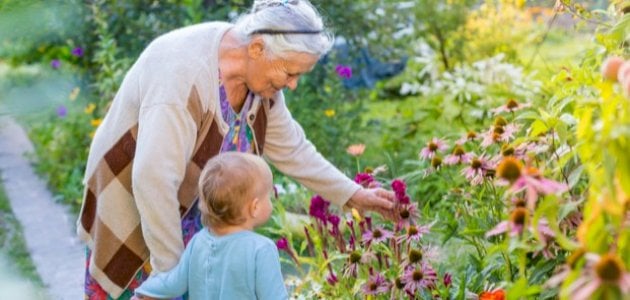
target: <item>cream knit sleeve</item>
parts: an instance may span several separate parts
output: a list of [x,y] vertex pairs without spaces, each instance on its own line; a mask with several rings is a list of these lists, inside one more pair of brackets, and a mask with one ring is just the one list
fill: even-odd
[[285,104],[283,94],[279,93],[274,105],[270,110],[263,153],[280,171],[291,177],[336,205],[343,206],[356,191],[360,189],[360,186],[343,174],[320,154],[311,142],[306,139],[303,129],[292,117]]
[[150,261],[153,268],[159,272],[167,271],[176,265],[180,256],[184,249],[177,193],[185,175],[187,163],[193,153],[197,129],[192,117],[185,107],[172,104],[157,104],[142,108],[140,112],[138,136],[132,174],[132,184],[134,197],[139,213],[143,236],[151,254]]

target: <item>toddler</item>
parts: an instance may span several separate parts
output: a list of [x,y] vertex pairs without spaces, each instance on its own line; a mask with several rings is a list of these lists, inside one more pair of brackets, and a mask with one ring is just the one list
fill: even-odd
[[228,152],[216,156],[208,161],[200,176],[199,189],[199,208],[204,228],[193,237],[187,246],[177,266],[168,272],[158,274],[149,278],[135,291],[136,295],[135,299],[170,298],[178,297],[188,293],[188,298],[192,300],[225,299],[288,299],[280,268],[279,257],[275,242],[252,231],[256,227],[265,223],[270,217],[272,210],[270,196],[273,191],[271,171],[265,161],[259,157],[251,154]]

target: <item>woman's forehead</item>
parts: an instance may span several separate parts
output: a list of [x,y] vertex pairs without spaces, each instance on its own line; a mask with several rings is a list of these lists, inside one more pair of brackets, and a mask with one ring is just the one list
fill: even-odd
[[319,56],[307,53],[299,52],[289,52],[280,59],[286,68],[294,72],[305,73],[311,71],[314,66],[318,60]]

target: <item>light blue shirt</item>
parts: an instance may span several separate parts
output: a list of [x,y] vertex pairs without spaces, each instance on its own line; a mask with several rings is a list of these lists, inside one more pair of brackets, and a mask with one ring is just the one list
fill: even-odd
[[241,299],[288,299],[287,292],[283,282],[277,248],[274,242],[263,236],[250,231],[241,231],[223,236],[213,236],[205,227],[191,239],[177,266],[168,272],[158,274],[147,279],[135,292],[142,295],[161,299],[178,297],[188,292],[190,300],[222,299],[226,300]]

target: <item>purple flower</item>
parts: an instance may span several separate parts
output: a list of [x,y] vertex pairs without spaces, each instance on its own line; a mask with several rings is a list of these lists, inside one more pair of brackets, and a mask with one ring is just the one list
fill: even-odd
[[84,50],[80,47],[75,47],[71,52],[72,55],[76,57],[82,57],[84,54]]
[[56,113],[59,118],[62,118],[66,117],[67,113],[67,108],[63,105],[61,105],[57,108]]
[[355,182],[366,188],[373,182],[374,182],[374,178],[371,174],[367,173],[357,173],[354,179]]
[[309,215],[321,221],[326,225],[328,213],[328,207],[330,206],[330,202],[324,200],[321,196],[317,195],[313,197],[312,197],[309,209]]
[[463,163],[470,163],[471,159],[472,159],[472,155],[465,152],[465,151],[458,143],[454,148],[452,154],[446,156],[445,160],[444,158],[444,163],[447,165],[451,165]]
[[348,79],[352,77],[352,69],[350,66],[346,66],[340,64],[336,66],[335,70],[339,77],[343,78]]
[[419,241],[422,237],[424,235],[430,233],[430,230],[432,226],[432,224],[428,224],[430,225],[417,226],[413,225],[408,226],[407,229],[407,234],[398,237],[398,241],[399,243],[405,241]]
[[469,180],[472,185],[478,185],[482,183],[486,174],[489,169],[493,169],[490,163],[485,156],[486,155],[482,155],[471,159],[469,166],[462,170],[462,172],[465,176],[467,180]]
[[538,194],[546,195],[555,194],[560,194],[565,192],[569,189],[566,184],[547,179],[543,177],[538,169],[534,167],[526,167],[524,171],[516,181],[511,186],[510,190],[515,193],[525,190],[527,197],[527,204],[530,209],[534,209]]
[[289,249],[288,241],[285,236],[276,241],[276,245],[279,250],[283,250],[285,251]]
[[326,279],[329,284],[334,286],[338,281],[338,280],[337,276],[333,273],[330,273],[327,277]]
[[377,295],[389,292],[390,288],[390,283],[386,281],[383,275],[379,273],[370,276],[368,280],[362,287],[362,292],[366,295]]
[[418,213],[417,206],[414,204],[410,204],[408,205],[401,205],[398,210],[398,213],[399,217],[397,221],[396,228],[397,230],[403,228],[407,227],[415,223],[414,220],[418,219],[419,215]]
[[58,69],[61,65],[61,61],[58,59],[53,59],[50,64],[50,66],[54,69]]
[[403,204],[408,204],[409,202],[409,197],[406,196],[406,186],[405,182],[399,179],[394,179],[391,183],[392,190],[394,191],[397,199]]

